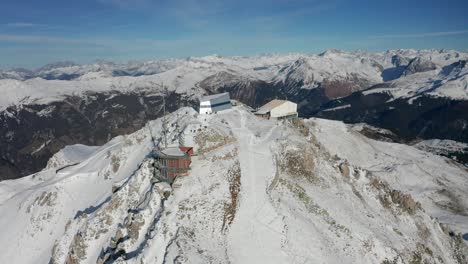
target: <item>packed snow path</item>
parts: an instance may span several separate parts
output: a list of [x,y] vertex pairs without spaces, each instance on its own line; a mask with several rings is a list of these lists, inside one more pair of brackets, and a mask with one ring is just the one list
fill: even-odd
[[269,130],[261,140],[257,141],[253,132],[247,123],[244,111],[239,111],[241,119],[241,127],[232,129],[239,141],[239,158],[242,175],[241,180],[242,185],[239,210],[234,221],[230,231],[228,246],[230,252],[229,257],[233,263],[288,263],[287,255],[282,249],[282,242],[284,239],[283,228],[283,224],[280,216],[276,213],[274,208],[271,204],[267,192],[269,183],[276,173],[272,154],[269,148],[269,144],[264,144],[263,141],[271,136],[275,131],[276,127],[274,126]]

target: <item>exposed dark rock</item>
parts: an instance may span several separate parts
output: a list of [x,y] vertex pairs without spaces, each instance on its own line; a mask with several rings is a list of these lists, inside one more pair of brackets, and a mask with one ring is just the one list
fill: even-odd
[[451,75],[455,75],[461,72],[461,70],[466,68],[467,66],[467,61],[465,60],[461,60],[443,67],[441,73],[442,74],[446,76]]
[[302,80],[288,79],[284,82],[275,83],[271,83],[263,81],[246,79],[226,72],[221,72],[209,77],[198,84],[202,88],[210,94],[222,92],[229,92],[232,99],[235,99],[254,108],[259,107],[268,102],[274,99],[287,99],[297,103],[299,110],[299,114],[318,111],[322,105],[333,99],[347,96],[354,92],[367,88],[369,86],[369,82],[354,76],[341,80],[325,80],[317,85],[319,87],[312,89],[303,89],[304,83]]
[[[348,123],[365,123],[390,130],[404,141],[408,142],[419,138],[424,139],[448,139],[461,142],[468,142],[468,101],[439,97],[421,96],[414,98],[410,102],[408,98],[400,98],[393,100],[390,94],[386,93],[375,93],[365,94],[361,92],[357,92],[345,98],[332,101],[323,105],[321,111],[301,113],[306,116],[314,116],[337,120],[341,120]],[[348,105],[350,107],[342,108],[337,108],[336,107]]]
[[399,142],[403,141],[397,135],[392,132],[388,130],[374,127],[364,124],[360,124],[362,125],[358,129],[354,128],[355,129],[361,134],[369,138],[380,141],[387,142]]
[[342,80],[325,80],[321,83],[320,87],[324,90],[325,96],[330,99],[334,99],[347,96],[351,94],[356,91],[359,91],[370,86],[370,84],[367,80],[361,79],[356,76],[352,76]]
[[410,60],[409,58],[401,56],[402,55],[396,55],[392,56],[392,64],[396,67],[407,66],[409,64]]
[[264,82],[265,81],[252,80],[240,77],[227,72],[221,72],[207,78],[198,84],[201,87],[209,93],[229,92],[231,98],[253,107],[257,107],[262,105],[272,99],[284,97],[280,90],[271,84]]
[[403,75],[408,75],[416,73],[429,71],[434,70],[438,67],[432,62],[428,60],[424,59],[420,57],[416,57],[410,61],[408,65],[403,73]]
[[72,80],[80,77],[82,75],[80,74],[64,74],[66,73],[56,74],[49,73],[47,74],[42,74],[40,77],[47,80]]

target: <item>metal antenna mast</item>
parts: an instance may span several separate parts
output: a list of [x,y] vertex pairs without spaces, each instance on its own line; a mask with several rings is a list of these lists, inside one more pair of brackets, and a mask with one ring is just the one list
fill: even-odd
[[164,147],[167,148],[167,137],[168,131],[166,115],[166,106],[165,102],[166,92],[166,88],[162,82],[161,85],[161,86],[163,90],[163,122],[162,126],[163,130],[164,143]]

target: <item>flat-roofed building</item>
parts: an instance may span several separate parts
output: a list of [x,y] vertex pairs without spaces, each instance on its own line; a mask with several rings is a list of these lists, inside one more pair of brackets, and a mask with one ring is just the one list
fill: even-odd
[[230,98],[229,93],[219,93],[221,94],[217,94],[206,96],[204,96],[200,101],[200,109],[199,113],[202,114],[210,114],[216,112],[232,108],[231,107],[231,102]]

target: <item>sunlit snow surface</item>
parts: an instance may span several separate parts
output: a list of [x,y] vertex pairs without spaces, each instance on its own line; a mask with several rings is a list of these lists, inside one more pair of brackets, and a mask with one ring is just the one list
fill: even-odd
[[[447,235],[450,229],[456,234],[468,231],[468,171],[448,159],[404,145],[374,141],[363,136],[341,122],[313,119],[292,124],[257,118],[241,106],[217,114],[200,116],[192,109],[184,108],[170,115],[168,119],[183,128],[186,142],[192,142],[199,155],[193,158],[190,175],[177,179],[172,195],[165,201],[157,191],[167,188],[159,183],[150,189],[153,171],[149,154],[152,149],[150,132],[159,139],[161,120],[154,121],[131,135],[117,137],[101,147],[71,146],[65,148],[54,156],[45,170],[25,178],[0,182],[1,263],[64,263],[71,260],[80,263],[95,263],[108,253],[110,262],[124,263],[380,263],[385,260],[407,263],[416,256],[439,263],[455,263],[463,254],[463,243]],[[402,204],[382,199],[392,190],[411,195],[412,199],[421,203],[421,208],[410,211]],[[449,225],[445,233],[440,223]],[[171,139],[178,132],[170,131]]]

